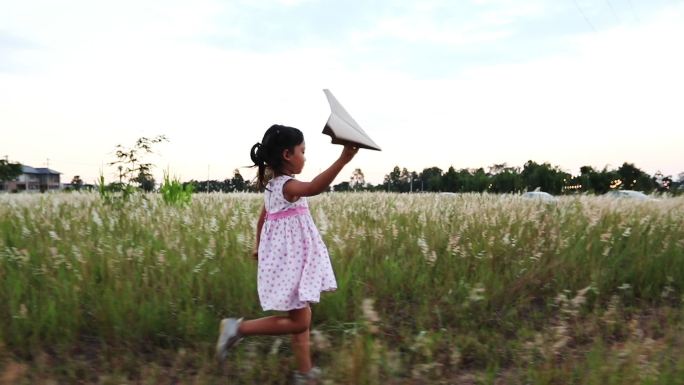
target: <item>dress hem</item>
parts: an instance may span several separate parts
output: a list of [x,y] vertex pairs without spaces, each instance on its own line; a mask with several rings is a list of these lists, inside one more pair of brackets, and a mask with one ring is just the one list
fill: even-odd
[[[306,303],[306,305],[301,307],[283,308],[268,308],[262,307],[263,312],[264,311],[288,311],[300,309],[305,308],[307,305],[312,304],[319,303],[320,301],[320,297],[317,299],[306,299],[299,302],[301,302]],[[337,287],[332,287],[325,289],[321,290],[321,293],[328,292],[333,292],[337,290]]]

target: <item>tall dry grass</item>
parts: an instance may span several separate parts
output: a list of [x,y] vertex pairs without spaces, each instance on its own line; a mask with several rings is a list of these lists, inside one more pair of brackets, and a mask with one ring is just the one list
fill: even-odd
[[[326,370],[327,383],[350,384],[403,383],[576,383],[581,384],[682,383],[684,368],[682,332],[682,286],[684,282],[684,197],[642,202],[589,196],[567,197],[550,204],[508,195],[468,195],[337,193],[310,198],[311,211],[329,249],[340,288],[313,307],[315,360]],[[261,316],[255,285],[256,265],[250,257],[261,196],[246,194],[198,194],[187,207],[166,206],[158,195],[138,195],[122,206],[105,205],[95,194],[0,195],[0,315],[0,360],[5,366],[28,365],[25,382],[45,378],[92,383],[116,383],[122,378],[155,383],[175,378],[183,382],[212,383],[226,377],[237,383],[284,383],[292,365],[286,337],[260,337],[245,341],[232,353],[227,367],[216,367],[211,357],[219,320],[228,315]]]

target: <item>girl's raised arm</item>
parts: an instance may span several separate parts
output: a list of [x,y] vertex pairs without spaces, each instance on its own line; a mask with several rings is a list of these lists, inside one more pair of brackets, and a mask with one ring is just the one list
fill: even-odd
[[358,147],[349,145],[345,145],[339,158],[327,169],[317,176],[310,182],[303,182],[292,179],[285,183],[283,190],[283,194],[286,200],[293,202],[304,196],[312,196],[320,194],[326,190],[345,165],[351,161],[358,151]]

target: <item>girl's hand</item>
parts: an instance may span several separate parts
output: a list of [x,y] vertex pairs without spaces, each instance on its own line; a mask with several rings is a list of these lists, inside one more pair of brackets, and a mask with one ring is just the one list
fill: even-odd
[[350,162],[356,154],[357,153],[359,148],[357,146],[351,145],[345,145],[343,149],[341,156],[340,154],[340,159],[341,159],[346,163]]
[[256,249],[255,248],[252,252],[252,257],[254,260],[258,260],[258,250]]

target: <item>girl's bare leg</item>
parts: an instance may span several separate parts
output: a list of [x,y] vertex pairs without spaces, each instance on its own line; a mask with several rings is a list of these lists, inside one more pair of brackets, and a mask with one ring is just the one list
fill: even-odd
[[239,333],[244,336],[257,335],[271,335],[298,334],[307,332],[310,326],[311,318],[311,311],[309,306],[289,311],[287,316],[273,316],[252,320],[246,320],[241,323],[239,329]]
[[301,373],[308,373],[312,367],[310,351],[310,331],[308,328],[306,331],[296,334],[292,334],[292,347],[295,357],[297,363],[298,371]]
[[275,335],[292,334],[292,347],[299,372],[306,373],[310,371],[312,367],[310,352],[310,334],[311,310],[308,305],[307,307],[289,311],[287,316],[273,316],[252,320],[246,320],[241,323],[239,329],[239,333],[244,336],[257,335]]

